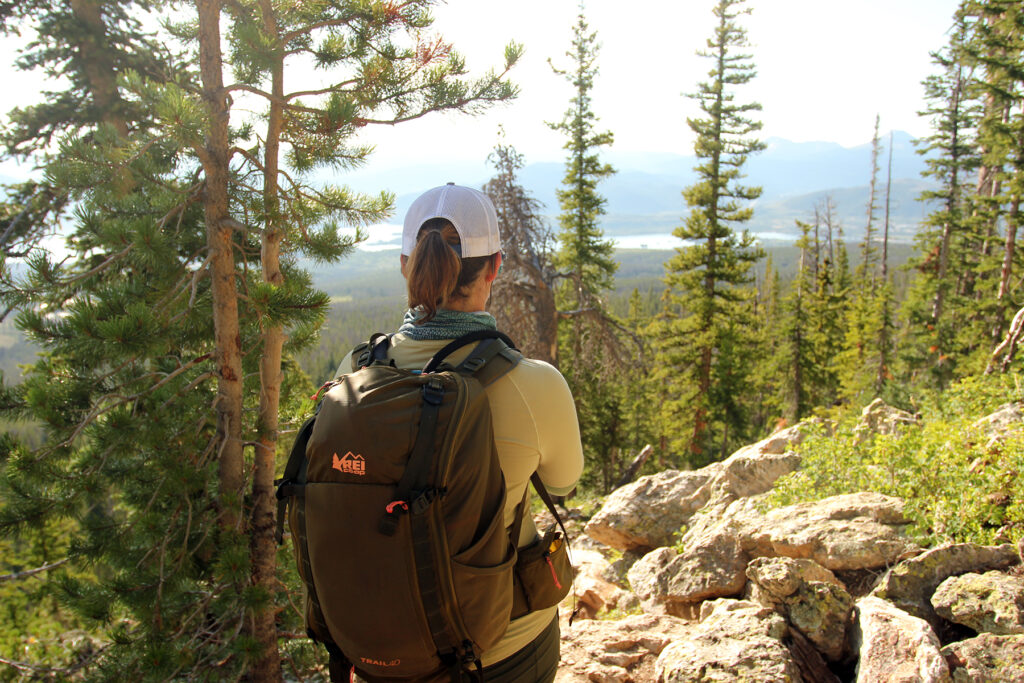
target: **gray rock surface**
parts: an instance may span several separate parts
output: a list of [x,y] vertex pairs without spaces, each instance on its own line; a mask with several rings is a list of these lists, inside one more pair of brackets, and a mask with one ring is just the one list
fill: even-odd
[[1001,636],[989,634],[982,634],[977,637],[951,644],[943,648],[942,652],[951,670],[952,680],[956,683],[1024,683],[1024,636],[1020,635]]
[[978,632],[999,635],[1024,634],[1024,579],[996,571],[991,571],[983,574],[969,573],[947,579],[938,586],[930,601],[937,614],[948,620],[967,626]]
[[790,652],[782,642],[787,634],[787,626],[782,618],[769,609],[748,601],[730,600],[716,600],[703,604],[700,624],[692,629],[686,638],[673,641],[659,656],[656,665],[656,681],[667,683],[758,681],[762,683],[797,683],[803,680]]
[[948,666],[940,651],[940,643],[928,623],[901,610],[887,601],[879,598],[868,596],[857,601],[854,634],[854,645],[859,655],[856,679],[857,683],[946,683],[951,680]]
[[843,658],[847,650],[847,630],[850,623],[854,601],[833,573],[813,561],[787,558],[757,558],[747,566],[746,575],[750,581],[748,591],[753,601],[773,609],[784,617],[791,626],[802,633],[827,660],[837,661]]
[[932,607],[931,598],[938,586],[949,577],[967,573],[1003,569],[1020,563],[1020,557],[1013,545],[987,546],[965,543],[948,545],[931,549],[911,559],[903,561],[887,572],[872,591],[872,595],[888,600],[913,615],[925,619],[936,629],[939,624],[939,618]]

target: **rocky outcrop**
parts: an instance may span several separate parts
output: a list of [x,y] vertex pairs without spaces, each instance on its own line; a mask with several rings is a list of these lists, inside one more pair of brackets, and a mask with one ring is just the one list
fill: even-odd
[[785,620],[772,610],[748,601],[730,600],[718,600],[704,604],[699,625],[688,633],[686,638],[674,641],[658,657],[655,673],[657,681],[666,683],[699,681],[708,683],[744,680],[764,682],[793,683],[802,681],[798,666],[783,641],[789,631]]
[[982,574],[969,573],[947,579],[939,585],[930,601],[937,614],[950,621],[969,627],[975,631],[998,635],[1024,634],[1024,579],[995,571]]
[[647,611],[685,616],[692,614],[694,604],[720,597],[738,597],[747,582],[746,566],[750,559],[758,557],[785,557],[810,560],[831,570],[874,569],[887,566],[903,556],[919,549],[901,533],[905,524],[900,501],[876,494],[852,494],[827,499],[814,504],[801,504],[760,513],[756,498],[744,498],[729,504],[712,505],[702,511],[681,541],[682,549],[661,548],[649,554],[633,565],[628,575],[630,585]]
[[790,625],[802,633],[826,659],[834,662],[842,659],[847,649],[847,632],[854,603],[852,598],[832,572],[813,561],[784,558],[757,558],[748,565],[745,573],[749,579],[748,590],[751,600],[774,610],[785,618]]
[[591,538],[619,550],[648,550],[674,544],[681,529],[696,512],[713,500],[729,501],[762,493],[769,490],[778,478],[795,470],[801,459],[789,449],[802,440],[808,423],[802,423],[739,450],[727,459],[693,472],[667,471],[641,478],[635,482],[614,491],[607,499],[601,509],[586,526],[586,532]]
[[985,546],[967,543],[947,545],[929,550],[914,558],[901,563],[887,572],[872,592],[876,597],[884,598],[909,613],[926,620],[935,628],[939,628],[940,620],[931,603],[931,598],[937,587],[948,578],[970,572],[981,572],[997,569],[1003,569],[1020,563],[1021,559],[1013,545]]
[[859,656],[856,679],[857,683],[876,683],[880,681],[907,683],[946,683],[951,680],[949,670],[940,650],[940,643],[928,623],[901,610],[891,603],[879,598],[869,596],[859,600],[856,605],[857,620],[854,629],[854,644]]
[[[855,493],[769,510],[765,493],[778,478],[800,464],[790,447],[803,436],[800,426],[733,453],[729,459],[693,473],[669,472],[644,478],[616,492],[589,523],[577,557],[576,604],[579,616],[596,618],[563,625],[563,662],[558,681],[814,681],[820,683],[894,681],[1024,681],[1024,573],[1014,567],[1022,562],[1017,547],[958,544],[923,550],[905,534],[909,523],[899,499],[874,493]],[[917,419],[877,402],[865,412],[861,435],[890,434]],[[1012,404],[974,426],[980,438],[998,439],[1022,426],[1022,404]],[[641,608],[645,614],[620,617]],[[608,544],[624,552],[611,554]]]
[[983,634],[979,636],[951,644],[941,650],[950,669],[954,683],[996,682],[1001,683],[1024,683],[1024,636],[1017,635],[1005,636]]
[[1014,402],[1003,405],[995,412],[975,422],[971,427],[980,432],[983,437],[989,441],[989,445],[1004,438],[1009,434],[1024,429],[1024,405],[1020,402]]

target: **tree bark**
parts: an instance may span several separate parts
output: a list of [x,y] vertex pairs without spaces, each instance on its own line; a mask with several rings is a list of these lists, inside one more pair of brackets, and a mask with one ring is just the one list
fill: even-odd
[[219,446],[218,474],[219,518],[222,529],[239,531],[240,513],[244,483],[242,427],[242,370],[233,237],[228,223],[229,215],[228,189],[229,171],[228,103],[223,84],[220,24],[221,0],[196,0],[199,23],[200,65],[203,99],[209,115],[210,127],[206,134],[205,144],[199,153],[205,177],[203,200],[210,264],[218,382],[216,405]]
[[634,459],[613,487],[613,489],[617,489],[630,483],[635,479],[638,473],[653,452],[653,447],[648,443]]
[[[285,334],[282,325],[261,322],[263,350],[260,360],[260,395],[258,425],[258,442],[254,456],[250,542],[253,584],[272,596],[277,588],[276,575],[275,506],[274,483],[279,423],[280,392],[282,379],[282,352]],[[281,244],[284,232],[281,227],[279,190],[279,163],[284,94],[284,55],[275,14],[270,0],[259,0],[266,36],[279,45],[273,58],[272,75],[272,93],[265,137],[263,198],[265,210],[264,225],[261,241],[261,262],[264,281],[275,286],[283,285],[284,279],[280,265]],[[253,636],[261,646],[261,657],[249,678],[260,683],[282,680],[281,664],[277,644],[276,609],[275,600],[269,600],[253,614]]]
[[108,52],[106,28],[101,11],[101,4],[93,0],[71,0],[70,5],[73,17],[85,30],[77,47],[81,57],[82,70],[90,92],[99,122],[111,125],[121,137],[127,137],[129,130],[122,111],[122,102],[116,84],[117,73]]

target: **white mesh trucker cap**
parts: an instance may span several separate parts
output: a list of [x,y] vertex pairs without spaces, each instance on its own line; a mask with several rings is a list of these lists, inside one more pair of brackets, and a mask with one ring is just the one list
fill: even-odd
[[461,238],[461,258],[487,256],[501,251],[501,244],[496,211],[491,201],[485,194],[470,188],[449,183],[429,190],[415,200],[407,212],[404,222],[401,255],[411,256],[420,229],[426,221],[435,218],[444,218],[452,223]]

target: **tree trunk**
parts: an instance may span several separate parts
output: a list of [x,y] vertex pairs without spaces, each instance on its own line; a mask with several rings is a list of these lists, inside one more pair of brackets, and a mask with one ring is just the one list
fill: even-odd
[[219,517],[222,529],[239,531],[240,513],[244,483],[242,428],[242,370],[233,237],[228,222],[229,143],[228,130],[229,118],[228,101],[223,85],[220,23],[220,0],[197,0],[202,91],[210,122],[204,146],[199,152],[205,176],[205,184],[203,200],[208,246],[211,258],[211,280],[218,380],[218,395],[216,401],[218,438],[219,442]]
[[[275,499],[273,483],[275,474],[284,333],[283,327],[276,323],[266,324],[262,322],[263,351],[260,361],[260,397],[258,425],[258,445],[255,451],[254,462],[250,549],[252,561],[252,583],[272,596],[276,589]],[[281,227],[279,192],[279,162],[284,90],[283,80],[284,58],[283,49],[274,53],[272,71],[272,94],[265,139],[263,200],[265,209],[264,227],[261,242],[261,262],[264,281],[279,287],[285,281],[280,267],[280,254],[283,231]],[[282,680],[281,665],[277,646],[276,607],[272,599],[255,611],[252,624],[253,636],[261,646],[261,657],[251,674],[251,680],[261,683]],[[271,0],[259,0],[266,36],[279,44],[279,32]]]
[[953,219],[959,200],[959,167],[960,161],[957,151],[959,147],[959,124],[960,101],[963,85],[962,72],[958,70],[957,84],[951,96],[950,107],[950,119],[954,122],[951,134],[951,172],[949,192],[946,202],[946,211],[947,217],[944,223],[940,246],[937,276],[937,285],[932,305],[931,322],[933,326],[937,326],[942,313],[946,284]]
[[106,30],[101,11],[101,4],[94,0],[71,0],[70,5],[74,18],[84,30],[77,48],[81,56],[82,69],[99,121],[113,126],[120,136],[127,137],[129,130],[122,111],[122,102],[117,87],[117,74],[112,61],[109,57]]
[[653,452],[653,447],[647,444],[634,459],[613,487],[613,489],[617,489],[628,484],[634,480],[640,470]]

